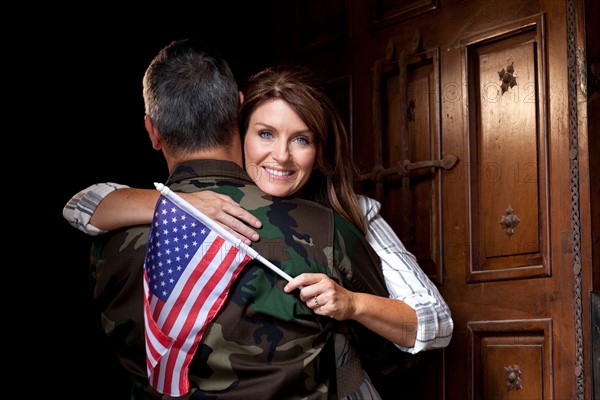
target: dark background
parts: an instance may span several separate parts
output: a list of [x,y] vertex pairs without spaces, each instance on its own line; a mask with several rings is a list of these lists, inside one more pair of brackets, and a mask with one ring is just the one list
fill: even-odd
[[215,43],[229,62],[240,84],[251,74],[272,63],[275,58],[275,1],[245,2],[222,1],[215,2],[194,2],[185,6],[171,6],[150,10],[147,6],[126,12],[116,7],[87,5],[87,10],[38,10],[38,16],[24,18],[36,33],[18,45],[24,56],[11,66],[26,78],[12,83],[22,84],[18,95],[25,109],[18,132],[31,133],[22,136],[16,152],[6,151],[6,156],[32,155],[31,162],[19,163],[19,182],[27,182],[22,196],[33,214],[42,207],[42,224],[30,223],[27,234],[35,245],[22,252],[27,262],[14,268],[23,274],[23,281],[6,279],[5,291],[19,289],[16,298],[16,340],[9,350],[17,350],[18,355],[10,368],[27,382],[18,392],[46,394],[51,393],[63,398],[100,399],[129,399],[128,393],[117,394],[126,384],[126,379],[94,326],[89,303],[88,263],[91,238],[71,227],[62,217],[62,208],[73,194],[95,182],[111,181],[150,189],[155,181],[165,181],[168,173],[161,154],[152,149],[143,124],[142,78],[146,67],[159,50],[174,39],[196,38]]

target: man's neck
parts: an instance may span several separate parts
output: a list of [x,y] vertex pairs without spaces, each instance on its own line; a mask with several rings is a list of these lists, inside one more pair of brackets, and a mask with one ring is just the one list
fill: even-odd
[[198,152],[185,154],[186,155],[174,157],[165,155],[165,160],[166,158],[168,168],[170,173],[174,170],[175,166],[184,162],[192,160],[221,160],[234,162],[243,168],[243,163],[240,151],[228,147],[226,148],[220,148],[207,151]]
[[191,160],[201,160],[205,159],[230,161],[236,163],[242,168],[244,168],[243,164],[241,139],[239,133],[233,136],[230,144],[217,147],[209,150],[186,153],[187,154],[172,154],[164,145],[162,148],[163,155],[167,163],[169,173],[173,172],[176,165]]

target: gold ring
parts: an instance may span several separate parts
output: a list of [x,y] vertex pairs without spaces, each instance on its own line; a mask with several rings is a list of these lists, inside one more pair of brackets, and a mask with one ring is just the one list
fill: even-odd
[[318,301],[317,296],[315,296],[314,299],[315,303],[317,307],[320,307],[320,305]]

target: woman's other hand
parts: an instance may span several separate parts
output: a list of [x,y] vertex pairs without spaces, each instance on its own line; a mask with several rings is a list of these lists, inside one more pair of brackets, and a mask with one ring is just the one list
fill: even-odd
[[255,217],[226,195],[213,192],[208,190],[189,193],[177,193],[183,198],[203,213],[212,219],[218,222],[237,237],[243,240],[245,244],[250,245],[252,241],[258,241],[259,235],[255,230],[250,227],[259,228],[262,226],[261,222]]

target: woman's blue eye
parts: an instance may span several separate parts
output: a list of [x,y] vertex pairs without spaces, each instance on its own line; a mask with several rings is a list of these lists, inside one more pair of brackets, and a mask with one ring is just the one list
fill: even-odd
[[269,138],[273,135],[268,131],[262,131],[260,132],[259,133],[259,137],[264,138]]
[[303,137],[300,137],[296,138],[296,140],[299,144],[303,145],[307,145],[310,144],[309,140],[307,138]]

